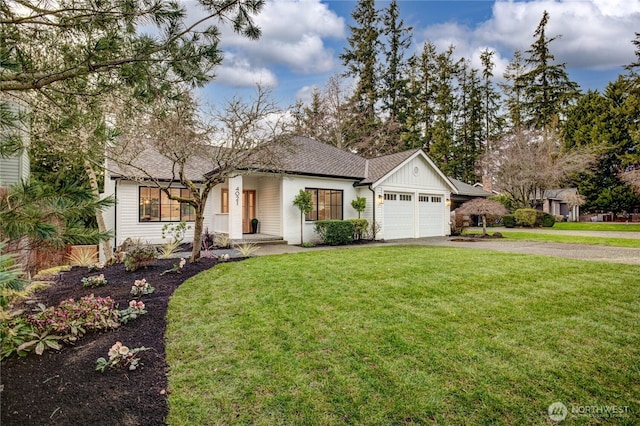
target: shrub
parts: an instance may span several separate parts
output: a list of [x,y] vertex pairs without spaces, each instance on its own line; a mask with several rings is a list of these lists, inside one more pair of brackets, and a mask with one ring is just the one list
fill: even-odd
[[353,223],[349,221],[337,220],[325,220],[321,221],[317,221],[314,228],[315,232],[319,235],[323,242],[323,243],[331,246],[348,244],[353,241],[354,227]]
[[548,213],[543,213],[540,218],[540,223],[542,227],[553,227],[556,221],[555,216]]
[[186,224],[186,222],[182,221],[176,224],[170,223],[165,224],[162,229],[162,236],[163,240],[168,238],[168,240],[161,248],[161,258],[168,258],[177,251],[184,239],[186,232],[192,227]]
[[29,347],[22,347],[22,345],[30,340],[34,330],[32,326],[27,322],[26,318],[16,316],[11,318],[7,318],[0,321],[0,361],[16,353],[19,356],[25,356],[31,348]]
[[518,226],[529,227],[533,227],[536,225],[536,221],[538,216],[538,210],[527,208],[529,209],[519,209],[514,212],[515,219]]
[[0,240],[0,307],[6,307],[9,303],[25,286],[27,281],[24,277],[24,273],[20,264],[15,261],[15,256],[11,254],[2,253],[5,243]]
[[369,225],[368,221],[365,219],[349,219],[348,221],[352,223],[354,228],[353,237],[354,240],[359,240],[366,236]]
[[137,246],[128,251],[127,252],[124,260],[125,270],[132,272],[142,267],[146,267],[155,263],[158,256],[158,252],[154,247],[150,246]]
[[218,247],[219,248],[227,248],[231,247],[232,243],[232,241],[228,234],[224,233],[220,233],[215,235],[213,242],[214,246]]
[[516,219],[514,215],[512,214],[507,215],[503,216],[502,221],[503,221],[503,225],[508,228],[514,228],[516,225]]

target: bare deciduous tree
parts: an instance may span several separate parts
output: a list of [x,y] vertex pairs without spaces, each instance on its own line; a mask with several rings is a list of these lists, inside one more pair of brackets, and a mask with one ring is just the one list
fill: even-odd
[[636,168],[638,169],[630,170],[626,171],[619,174],[621,180],[629,185],[633,190],[636,194],[640,195],[640,168]]
[[[222,110],[216,110],[207,115],[212,121],[205,121],[194,100],[189,96],[162,111],[156,111],[148,117],[146,123],[138,123],[138,130],[122,136],[117,141],[109,150],[108,157],[122,175],[132,180],[142,181],[160,188],[168,198],[192,206],[195,213],[193,248],[190,260],[195,263],[200,257],[205,207],[211,190],[228,179],[253,170],[271,171],[277,169],[289,140],[289,118],[271,99],[268,93],[259,87],[255,97],[250,103],[237,98],[228,101]],[[178,196],[170,190],[178,184],[189,190],[189,197]]]
[[498,189],[505,193],[513,200],[516,207],[535,207],[536,201],[542,198],[546,190],[564,186],[571,175],[589,170],[596,160],[596,155],[587,149],[576,148],[569,151],[563,151],[557,134],[549,131],[528,129],[517,131],[506,136],[499,142],[499,146],[490,154],[490,158],[482,160],[493,169]]

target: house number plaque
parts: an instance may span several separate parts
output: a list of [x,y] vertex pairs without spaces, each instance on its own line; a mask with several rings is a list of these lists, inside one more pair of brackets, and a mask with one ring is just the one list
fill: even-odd
[[236,187],[235,192],[236,205],[239,205],[240,193],[239,187]]

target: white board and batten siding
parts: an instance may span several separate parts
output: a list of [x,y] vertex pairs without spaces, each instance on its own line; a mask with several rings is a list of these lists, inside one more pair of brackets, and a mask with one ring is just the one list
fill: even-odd
[[383,194],[384,204],[378,207],[378,216],[382,218],[382,238],[387,239],[416,238],[438,236],[444,236],[449,234],[449,208],[446,204],[446,200],[450,198],[450,187],[444,180],[422,156],[415,156],[377,185],[376,192]]

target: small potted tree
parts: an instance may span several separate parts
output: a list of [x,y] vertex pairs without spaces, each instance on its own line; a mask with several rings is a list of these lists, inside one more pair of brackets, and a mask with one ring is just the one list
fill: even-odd
[[304,243],[303,239],[304,227],[304,221],[305,215],[309,214],[313,207],[312,198],[312,194],[308,191],[302,189],[298,192],[300,193],[294,197],[293,204],[300,210],[301,216],[301,245],[305,244]]
[[253,218],[251,221],[251,223],[252,233],[255,234],[257,233],[258,229],[259,220],[257,218]]

